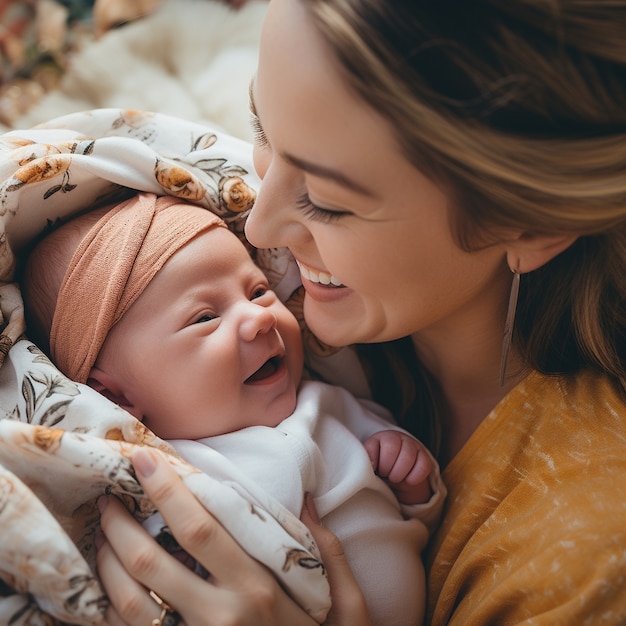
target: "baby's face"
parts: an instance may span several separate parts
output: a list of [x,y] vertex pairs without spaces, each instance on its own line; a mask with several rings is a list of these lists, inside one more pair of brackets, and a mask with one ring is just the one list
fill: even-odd
[[171,258],[109,335],[95,365],[113,372],[123,381],[126,398],[144,418],[145,425],[164,438],[195,439],[229,432],[253,425],[275,426],[295,409],[297,389],[302,372],[302,345],[298,322],[269,288],[265,276],[255,265],[236,236],[224,228],[215,228],[194,239]]

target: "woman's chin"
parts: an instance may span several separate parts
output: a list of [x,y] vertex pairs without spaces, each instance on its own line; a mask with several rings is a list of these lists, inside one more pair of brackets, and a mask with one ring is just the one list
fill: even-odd
[[304,312],[304,316],[308,327],[315,336],[324,344],[334,347],[342,347],[356,343],[370,342],[360,328],[360,324],[352,313],[344,315],[330,314],[316,303],[308,307],[305,300]]
[[360,343],[374,343],[388,341],[399,338],[389,333],[386,325],[380,320],[368,319],[365,313],[360,314],[354,310],[341,312],[336,310],[328,311],[328,307],[321,307],[315,303],[308,305],[305,298],[304,313],[305,320],[310,331],[324,344],[337,348]]

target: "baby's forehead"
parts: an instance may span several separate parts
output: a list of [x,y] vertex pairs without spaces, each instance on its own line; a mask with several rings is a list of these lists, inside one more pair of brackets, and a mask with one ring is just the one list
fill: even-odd
[[228,228],[216,227],[198,235],[177,251],[167,262],[159,274],[175,276],[184,281],[186,277],[191,277],[191,271],[196,269],[198,279],[215,280],[222,277],[232,280],[242,279],[264,279],[265,275],[251,257],[249,251],[237,235],[231,232]]

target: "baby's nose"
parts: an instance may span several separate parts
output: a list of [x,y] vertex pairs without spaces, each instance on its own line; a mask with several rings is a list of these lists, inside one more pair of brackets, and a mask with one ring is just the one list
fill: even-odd
[[274,312],[266,307],[260,306],[250,302],[246,308],[240,328],[242,337],[245,341],[251,341],[256,338],[259,334],[265,334],[277,327],[277,318]]

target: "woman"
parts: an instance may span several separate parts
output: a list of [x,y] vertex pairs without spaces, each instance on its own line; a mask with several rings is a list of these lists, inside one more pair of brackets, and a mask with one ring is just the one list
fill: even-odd
[[[522,0],[511,2],[384,2],[380,0],[272,0],[263,30],[258,71],[251,93],[257,133],[254,164],[265,181],[247,225],[247,236],[257,247],[288,246],[300,264],[306,290],[305,315],[311,330],[330,345],[360,344],[364,360],[370,363],[375,393],[392,408],[404,426],[429,440],[443,467],[449,495],[443,521],[428,550],[429,594],[428,624],[543,624],[622,623],[626,612],[626,510],[626,10],[626,2]],[[144,625],[148,620],[172,617],[147,596],[150,588],[180,612],[186,624],[287,624],[308,623],[264,570],[245,555],[158,460],[143,453],[134,460],[145,487],[183,545],[216,576],[212,585],[186,575],[142,535],[117,502],[103,501],[103,526],[107,541],[100,551],[99,568],[117,612],[111,622]],[[304,512],[323,550],[333,593],[332,624],[367,624],[367,617],[338,545]],[[396,387],[386,397],[390,367]]]

